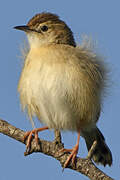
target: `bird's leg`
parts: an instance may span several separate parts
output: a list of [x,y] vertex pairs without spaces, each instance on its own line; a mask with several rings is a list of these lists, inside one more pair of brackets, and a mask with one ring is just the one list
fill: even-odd
[[25,140],[28,136],[26,147],[26,149],[29,149],[32,137],[33,133],[35,136],[35,140],[38,145],[38,132],[45,130],[46,130],[49,128],[47,126],[40,128],[36,128],[30,131],[27,131],[24,136],[24,142]]
[[64,147],[61,151],[60,149],[60,152],[71,152],[71,153],[68,157],[64,165],[64,167],[65,169],[68,165],[70,161],[71,160],[72,160],[72,164],[74,164],[76,156],[78,152],[79,147],[80,133],[81,132],[78,132],[78,136],[76,145],[71,149],[64,149]]

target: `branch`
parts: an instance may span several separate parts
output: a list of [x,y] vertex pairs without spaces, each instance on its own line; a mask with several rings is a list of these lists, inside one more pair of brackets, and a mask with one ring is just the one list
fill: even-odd
[[[64,146],[61,141],[61,136],[59,132],[60,131],[55,131],[55,139],[53,142],[42,140],[39,139],[39,143],[37,146],[33,137],[31,144],[31,148],[29,152],[25,152],[24,155],[26,156],[34,152],[40,152],[52,157],[56,159],[60,162],[62,167],[64,167],[64,164],[66,160],[69,155],[69,153],[61,153],[60,151]],[[71,162],[68,167],[69,168],[79,172],[85,175],[91,179],[92,180],[113,180],[112,178],[108,176],[95,166],[91,160],[89,159],[91,158],[84,159],[76,157],[76,163],[74,166]],[[24,137],[25,131],[19,129],[11,125],[7,122],[3,120],[0,120],[0,133],[1,133],[10,137],[24,144],[26,144],[26,140],[24,143]]]

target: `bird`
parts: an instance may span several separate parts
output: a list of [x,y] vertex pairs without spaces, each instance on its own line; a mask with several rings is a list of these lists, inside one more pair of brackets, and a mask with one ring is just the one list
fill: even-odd
[[14,28],[25,32],[27,36],[29,45],[29,50],[25,57],[24,63],[18,84],[18,90],[22,109],[27,111],[29,118],[32,119],[35,115],[41,123],[46,125],[40,128],[36,128],[31,131],[26,132],[25,137],[27,137],[27,149],[30,145],[33,133],[37,144],[38,140],[38,132],[49,129],[52,129],[62,131],[68,131],[77,132],[78,135],[76,145],[71,149],[63,149],[63,152],[69,152],[71,153],[65,163],[64,168],[68,166],[70,162],[75,163],[75,159],[78,153],[80,136],[82,136],[85,140],[88,151],[90,150],[94,142],[97,142],[95,149],[92,156],[93,161],[98,164],[107,165],[112,166],[112,154],[105,141],[105,139],[101,132],[97,127],[97,123],[101,114],[104,92],[106,88],[107,70],[105,62],[98,54],[88,47],[84,47],[81,45],[77,45],[74,38],[73,33],[69,26],[56,14],[48,12],[43,12],[37,14],[30,19],[26,25],[16,26]]

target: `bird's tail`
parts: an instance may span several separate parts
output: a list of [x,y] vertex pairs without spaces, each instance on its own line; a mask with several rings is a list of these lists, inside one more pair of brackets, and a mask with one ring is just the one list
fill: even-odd
[[102,134],[98,128],[96,126],[95,128],[88,132],[89,131],[84,131],[82,132],[83,136],[85,139],[88,151],[89,151],[94,141],[98,141],[97,142],[95,149],[93,153],[92,159],[98,164],[100,163],[105,166],[108,164],[110,167],[112,163],[112,155],[110,150],[108,146],[106,145],[104,136]]

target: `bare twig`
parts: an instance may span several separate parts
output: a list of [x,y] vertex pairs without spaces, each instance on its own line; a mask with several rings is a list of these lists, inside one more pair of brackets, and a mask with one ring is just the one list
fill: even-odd
[[[31,144],[31,148],[29,152],[25,152],[25,156],[29,155],[34,152],[40,152],[45,154],[51,156],[59,161],[63,167],[64,164],[69,154],[65,153],[61,153],[60,150],[61,149],[63,148],[63,145],[61,141],[61,136],[59,131],[55,131],[55,141],[52,142],[39,139],[39,143],[37,146],[33,137]],[[70,163],[68,167],[69,168],[79,172],[85,175],[91,179],[92,180],[113,180],[112,178],[108,176],[95,166],[91,160],[89,158],[85,159],[79,158],[77,156],[76,161],[76,165],[74,165]],[[24,136],[25,132],[22,130],[11,125],[7,122],[3,120],[0,120],[0,133],[4,134],[22,143],[26,144],[26,142],[24,142]]]
[[95,150],[96,144],[97,146],[97,141],[94,141],[94,142],[88,153],[87,158],[90,159],[91,159]]
[[55,141],[58,143],[62,143],[61,136],[61,134],[59,130],[55,130],[54,132],[55,136]]

